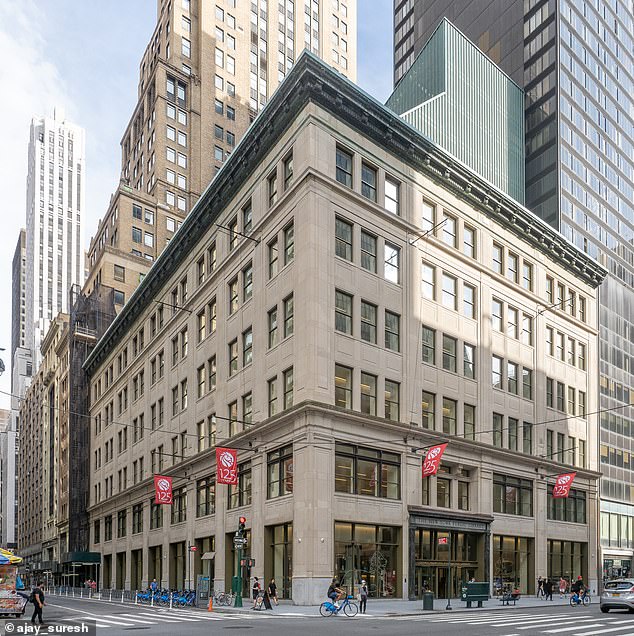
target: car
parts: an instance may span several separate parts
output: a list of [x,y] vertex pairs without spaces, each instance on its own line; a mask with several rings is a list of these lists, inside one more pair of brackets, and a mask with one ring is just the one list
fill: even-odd
[[600,600],[600,608],[603,613],[607,613],[611,609],[626,609],[634,613],[634,579],[630,578],[628,579],[619,579],[606,582]]

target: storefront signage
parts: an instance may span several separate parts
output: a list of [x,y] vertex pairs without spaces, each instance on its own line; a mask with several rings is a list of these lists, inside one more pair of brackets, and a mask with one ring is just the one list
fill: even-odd
[[235,449],[221,448],[216,448],[216,455],[217,477],[217,484],[221,484],[238,485],[237,452]]
[[172,478],[166,476],[156,475],[154,476],[155,494],[155,504],[165,504],[170,505],[173,503],[172,488]]
[[413,515],[410,518],[410,527],[417,528],[438,528],[446,530],[453,530],[470,532],[487,532],[490,527],[488,523],[476,521],[455,519],[451,519],[440,517],[425,517]]
[[446,537],[439,537],[438,540],[438,545],[447,545],[448,543],[448,538]]
[[569,492],[575,477],[577,473],[573,472],[571,473],[563,474],[558,476],[555,484],[553,488],[553,498],[566,498],[569,496]]
[[444,443],[431,447],[428,451],[423,461],[422,472],[422,477],[428,477],[436,474],[438,470],[442,456],[448,444]]

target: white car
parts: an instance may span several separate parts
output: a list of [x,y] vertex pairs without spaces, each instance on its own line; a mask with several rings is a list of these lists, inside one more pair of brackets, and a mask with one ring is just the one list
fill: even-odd
[[630,611],[634,611],[634,579],[620,579],[606,582],[600,600],[600,608],[602,612],[607,613],[611,609],[626,609]]

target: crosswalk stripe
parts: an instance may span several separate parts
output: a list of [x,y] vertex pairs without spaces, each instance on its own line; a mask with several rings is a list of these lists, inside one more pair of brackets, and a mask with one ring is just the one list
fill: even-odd
[[590,619],[579,619],[575,617],[569,616],[562,617],[558,616],[552,616],[548,618],[540,618],[535,620],[529,619],[523,619],[516,621],[506,621],[502,623],[495,623],[499,626],[504,625],[531,625],[540,626],[544,623],[559,623],[566,624],[572,621],[599,620],[595,617]]
[[[104,616],[100,616],[98,620],[114,625],[131,627],[134,626],[134,623],[117,621],[118,620],[112,620]],[[82,620],[95,620],[94,617],[87,616],[82,618]]]
[[[122,617],[126,617],[127,619],[132,620],[143,623],[150,624],[155,624],[152,622],[157,620],[163,622],[178,622],[176,621],[164,621],[159,617],[151,617],[144,615],[143,619],[136,618],[136,615],[128,614],[121,614]],[[144,620],[146,619],[152,619],[150,620]]]
[[[619,627],[614,627],[606,629],[602,629],[588,632],[577,632],[576,636],[596,636],[600,634],[610,633],[630,628],[631,624],[634,620],[624,621]],[[621,635],[624,636],[629,636],[627,635]]]
[[[574,631],[578,628],[578,624],[574,626],[550,630],[547,630],[543,633],[548,634],[555,634]],[[604,625],[600,623],[595,624],[583,625],[584,628],[588,628],[603,627]]]
[[[483,616],[479,614],[473,616],[455,617],[456,616],[439,618],[431,617],[427,620],[431,622],[439,622],[466,623],[473,621],[499,620],[506,617],[500,616],[500,612],[505,610],[501,610],[494,614]],[[517,618],[529,617],[532,615],[530,614],[514,614]],[[404,619],[408,617],[398,617]]]
[[160,620],[160,621],[168,623],[178,623],[183,620],[187,621],[192,619],[186,619],[164,616],[166,615],[156,613],[154,614],[146,612],[138,612],[138,616],[149,617]]
[[[553,619],[553,615],[536,615],[530,616],[519,617],[501,617],[497,619],[491,619],[483,621],[471,619],[467,624],[471,625],[494,624],[498,625],[515,624],[520,624],[526,621],[548,621]],[[568,616],[564,617],[568,619]]]
[[[558,627],[562,627],[566,625],[575,625],[584,628],[596,627],[594,625],[582,625],[582,623],[589,623],[598,621],[602,621],[599,626],[605,626],[606,623],[614,622],[619,619],[606,619],[594,617],[584,618],[572,618],[564,620],[553,619],[553,628]],[[530,629],[532,626],[517,628],[521,630]],[[571,630],[567,628],[561,631],[574,631],[574,626]],[[555,629],[550,631],[546,631],[545,633],[556,633]]]
[[137,618],[128,614],[123,614],[119,615],[116,615],[122,617],[123,620],[130,620],[136,623],[147,624],[154,624],[150,621],[142,619]]

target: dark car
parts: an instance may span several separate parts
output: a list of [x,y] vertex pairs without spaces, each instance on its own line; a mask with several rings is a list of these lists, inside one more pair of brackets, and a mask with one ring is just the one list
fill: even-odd
[[605,582],[600,601],[600,608],[602,612],[607,613],[611,609],[626,609],[630,611],[634,611],[634,579],[621,579]]

